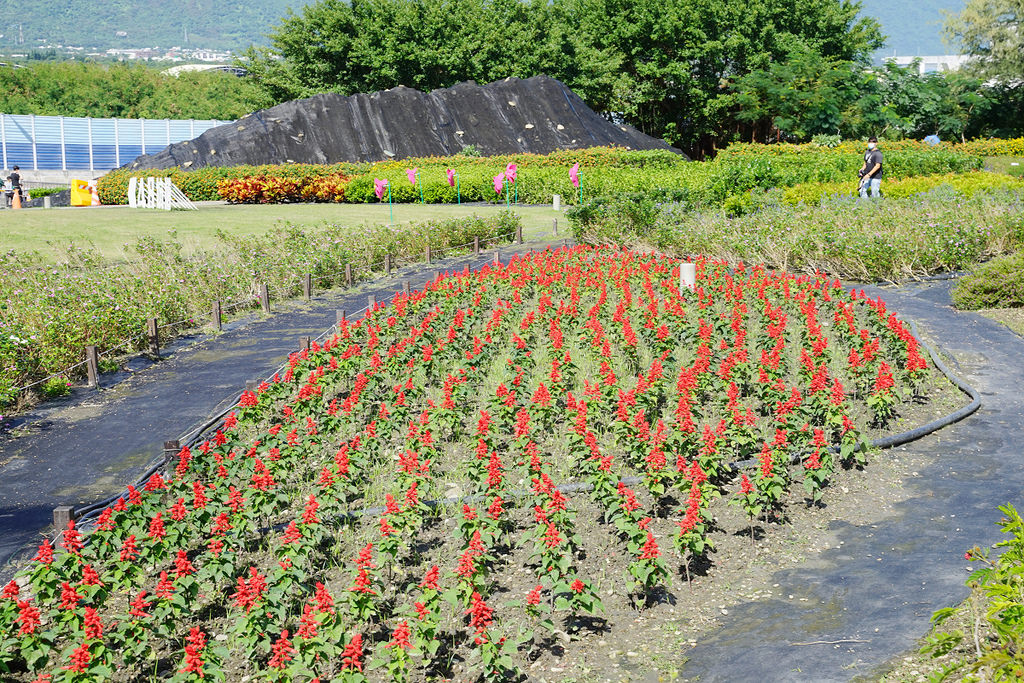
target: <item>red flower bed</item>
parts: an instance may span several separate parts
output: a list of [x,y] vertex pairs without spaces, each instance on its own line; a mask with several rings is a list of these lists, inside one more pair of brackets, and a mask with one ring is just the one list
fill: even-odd
[[[0,594],[0,668],[27,682],[45,670],[56,680],[130,679],[156,673],[176,680],[237,679],[246,674],[272,680],[350,680],[464,676],[507,679],[550,644],[548,629],[569,630],[585,613],[600,622],[607,587],[641,610],[713,549],[713,506],[735,500],[756,524],[773,524],[795,488],[803,487],[808,506],[818,500],[840,468],[864,463],[863,430],[890,421],[930,372],[907,328],[879,302],[846,291],[834,280],[698,261],[696,288],[678,292],[679,263],[650,255],[581,247],[520,257],[509,264],[446,277],[342,327],[322,345],[292,356],[285,372],[245,395],[219,431],[103,512],[89,535],[70,525],[57,549],[44,542],[32,564]],[[597,519],[601,550],[626,557],[621,575],[608,576],[593,538],[579,530]]]

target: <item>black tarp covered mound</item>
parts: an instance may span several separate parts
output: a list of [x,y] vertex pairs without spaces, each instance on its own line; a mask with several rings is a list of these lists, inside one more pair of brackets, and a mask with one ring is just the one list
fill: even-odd
[[428,93],[404,87],[374,93],[346,96],[330,93],[288,102],[247,115],[238,121],[211,129],[195,140],[174,144],[155,154],[141,156],[126,167],[135,169],[180,167],[189,170],[205,166],[230,166],[244,164],[363,162],[412,157],[453,155],[472,145],[482,156],[511,153],[548,153],[556,150],[612,145],[637,149],[676,149],[629,126],[614,124],[592,110],[561,82],[541,75],[527,79],[509,78],[482,86],[471,81]]

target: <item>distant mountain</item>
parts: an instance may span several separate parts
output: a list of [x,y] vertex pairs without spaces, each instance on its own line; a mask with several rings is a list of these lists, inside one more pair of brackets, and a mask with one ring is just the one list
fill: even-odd
[[176,46],[222,50],[240,50],[253,43],[266,44],[266,32],[282,18],[289,6],[299,8],[304,4],[303,0],[32,0],[17,4],[17,12],[4,14],[0,23],[0,49],[8,52],[19,49],[30,50],[45,45],[60,44],[104,49],[147,47],[167,48]]
[[885,47],[879,51],[879,56],[915,56],[957,54],[960,49],[944,44],[942,30],[945,17],[943,10],[957,14],[965,7],[965,0],[923,0],[903,1],[883,0],[861,0],[863,15],[875,17],[881,23],[883,32],[888,38]]

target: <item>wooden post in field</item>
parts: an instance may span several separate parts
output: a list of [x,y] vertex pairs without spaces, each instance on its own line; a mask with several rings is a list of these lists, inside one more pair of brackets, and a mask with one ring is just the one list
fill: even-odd
[[351,287],[353,283],[352,274],[351,264],[346,263],[345,268],[345,278],[346,286]]
[[170,440],[164,442],[163,450],[164,462],[168,462],[180,453],[181,447],[179,440]]
[[85,347],[87,374],[88,379],[87,386],[94,388],[98,388],[98,354],[96,345],[89,345]]
[[368,295],[368,305],[367,303],[368,310],[372,312],[376,306],[376,299],[375,295],[370,294],[372,295]]
[[53,508],[53,523],[56,530],[64,530],[68,527],[68,523],[75,517],[75,509],[73,506],[64,505]]
[[429,243],[428,243],[425,248],[425,260],[427,264],[431,263],[431,249]]
[[158,327],[158,319],[154,317],[147,320],[147,333],[149,344],[149,350],[152,355],[157,358],[160,358],[159,350]]
[[308,301],[311,299],[312,291],[312,275],[308,273],[304,275],[302,283],[303,291],[303,296],[306,301]]
[[517,225],[515,230],[516,240],[517,244],[522,244],[523,242],[522,229],[522,225]]
[[311,336],[300,336],[300,351],[304,350],[309,351],[311,347]]
[[475,236],[477,237],[474,237],[474,255],[479,255],[480,251],[480,241],[479,236]]
[[218,331],[222,331],[222,306],[220,300],[215,300],[212,305],[212,321],[214,328]]
[[558,234],[558,222],[557,218],[553,220],[553,233],[556,237]]
[[264,313],[269,314],[271,311],[268,286],[264,283],[259,285],[259,296]]
[[410,283],[409,281],[404,281],[403,284],[403,292],[405,296],[409,296],[411,292],[411,288]]
[[391,258],[391,254],[385,254],[384,259],[384,263],[386,276],[390,277],[392,268]]
[[494,265],[496,266],[500,265],[500,249],[496,249],[495,251],[494,258]]
[[337,309],[336,312],[336,325],[340,326],[345,321],[346,317],[346,311],[343,309]]

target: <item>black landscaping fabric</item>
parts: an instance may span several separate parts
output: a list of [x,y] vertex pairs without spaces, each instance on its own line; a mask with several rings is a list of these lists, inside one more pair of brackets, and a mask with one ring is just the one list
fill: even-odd
[[914,648],[918,640],[928,632],[933,611],[959,603],[967,596],[965,551],[975,545],[985,546],[1000,540],[998,506],[1009,502],[1020,506],[1024,473],[1021,439],[1024,428],[1024,340],[1004,326],[976,314],[956,312],[950,305],[950,282],[910,285],[896,289],[864,288],[871,297],[883,296],[889,310],[906,320],[916,320],[923,335],[937,343],[953,360],[949,367],[982,394],[982,407],[973,416],[901,448],[937,457],[903,485],[913,494],[884,520],[865,525],[832,524],[843,546],[826,550],[805,565],[777,573],[769,584],[778,584],[775,597],[732,607],[717,630],[705,636],[687,656],[680,678],[693,681],[828,681],[877,680],[887,661]]
[[[737,605],[686,656],[680,679],[696,681],[826,681],[875,680],[888,659],[910,650],[928,630],[932,611],[966,598],[964,550],[1000,540],[998,504],[1020,502],[1024,468],[1021,446],[1024,427],[1024,368],[1024,339],[980,315],[956,312],[950,305],[949,281],[888,289],[864,287],[871,296],[882,295],[890,310],[914,322],[951,357],[951,368],[982,393],[983,407],[969,418],[901,448],[929,456],[932,463],[903,483],[913,495],[895,506],[887,517],[862,526],[840,521],[831,526],[841,544],[790,570],[777,572],[770,583],[779,583],[775,597]],[[97,395],[81,393],[72,399],[36,412],[37,423],[24,436],[0,435],[0,563],[32,552],[57,505],[91,503],[120,491],[160,455],[163,440],[179,437],[234,400],[247,379],[261,378],[281,363],[303,335],[315,335],[332,324],[336,308],[360,309],[371,292],[382,302],[401,287],[402,279],[421,287],[434,271],[481,263],[483,257],[467,257],[406,270],[393,279],[364,284],[360,289],[325,293],[308,303],[294,302],[268,318],[253,317],[231,325],[223,334],[173,348],[168,359]],[[14,570],[8,564],[0,572],[3,582]]]
[[[356,287],[320,293],[310,301],[272,302],[271,316],[250,315],[226,325],[222,334],[181,338],[161,351],[163,360],[156,362],[136,356],[117,377],[101,376],[101,392],[80,387],[68,398],[42,404],[40,408],[19,418],[5,421],[0,437],[0,577],[4,582],[15,572],[9,561],[31,556],[51,522],[55,506],[72,505],[79,509],[120,493],[162,456],[163,442],[181,438],[237,400],[248,379],[263,380],[299,349],[301,336],[316,337],[334,325],[337,309],[351,314],[366,307],[369,294],[386,303],[408,281],[413,289],[422,288],[436,273],[480,266],[496,252],[492,249],[484,254],[437,260],[401,268],[393,277],[364,282]],[[514,253],[564,244],[561,240],[554,242],[539,241],[501,247],[499,251],[503,263]]]
[[629,125],[614,123],[590,109],[585,102],[558,80],[543,75],[527,79],[509,78],[482,86],[471,81],[426,93],[402,86],[385,91],[347,96],[331,93],[288,102],[250,114],[235,122],[210,129],[194,140],[173,144],[158,153],[141,156],[124,167],[134,169],[196,168],[248,164],[367,162],[413,157],[446,156],[460,153],[468,146],[474,146],[481,155],[524,153],[546,154],[556,150],[612,145],[636,149],[665,149],[679,152],[663,141],[644,134]]

